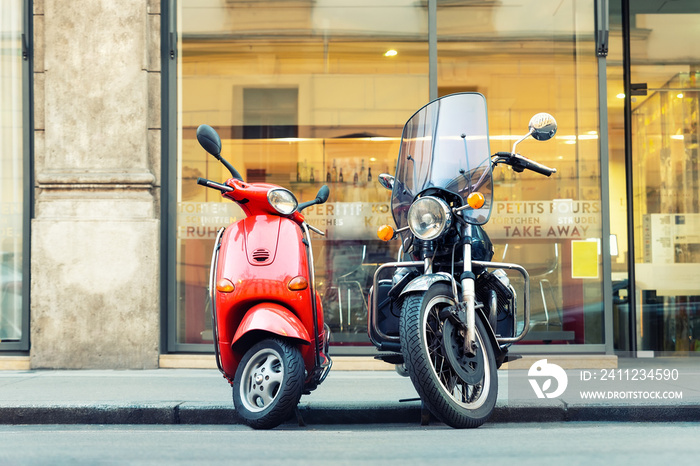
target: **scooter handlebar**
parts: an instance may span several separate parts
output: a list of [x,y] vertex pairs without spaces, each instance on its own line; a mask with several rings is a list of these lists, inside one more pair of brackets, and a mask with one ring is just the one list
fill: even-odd
[[199,177],[197,180],[198,184],[209,188],[216,189],[222,192],[230,192],[235,189],[227,185],[218,183],[210,180]]
[[325,232],[324,232],[313,226],[307,223],[306,225],[309,230],[313,231],[316,233],[322,235],[320,236],[325,236]]

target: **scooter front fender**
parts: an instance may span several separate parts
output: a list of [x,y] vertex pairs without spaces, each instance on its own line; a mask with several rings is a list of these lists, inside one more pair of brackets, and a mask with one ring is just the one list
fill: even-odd
[[248,311],[238,327],[232,341],[231,345],[234,346],[243,336],[252,331],[263,331],[278,335],[285,338],[291,338],[299,341],[304,344],[311,344],[311,339],[306,329],[298,318],[289,310],[283,306],[273,303],[262,303],[254,306]]

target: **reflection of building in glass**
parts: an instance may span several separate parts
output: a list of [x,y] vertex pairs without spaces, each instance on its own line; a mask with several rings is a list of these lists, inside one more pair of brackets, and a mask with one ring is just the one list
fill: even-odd
[[[383,243],[374,236],[378,225],[392,222],[388,192],[376,182],[380,173],[394,174],[403,124],[430,99],[455,92],[480,92],[487,98],[491,151],[507,151],[526,130],[530,116],[543,110],[556,116],[560,131],[550,143],[523,142],[518,150],[559,171],[550,180],[500,167],[495,170],[493,215],[486,229],[495,244],[495,259],[520,262],[532,271],[532,308],[539,327],[519,349],[524,352],[611,352],[632,349],[683,352],[700,348],[697,320],[698,285],[687,277],[697,277],[700,249],[695,233],[700,204],[697,146],[699,133],[698,4],[693,0],[630,2],[630,73],[633,84],[646,84],[647,91],[625,97],[620,2],[611,2],[608,57],[597,57],[594,1],[415,1],[341,2],[330,0],[197,2],[114,2],[108,16],[98,6],[67,2],[44,9],[43,2],[11,1],[0,22],[3,54],[0,58],[0,252],[1,256],[0,351],[25,352],[31,350],[34,363],[46,367],[156,367],[160,353],[211,352],[211,325],[206,304],[209,260],[215,231],[243,213],[194,181],[200,176],[224,182],[227,170],[204,153],[195,140],[195,127],[204,122],[216,128],[223,140],[223,155],[250,181],[276,183],[293,191],[301,201],[312,198],[324,182],[330,187],[330,202],[306,211],[311,224],[329,233],[324,239],[314,238],[317,277],[337,354],[369,354],[363,312],[373,271],[398,253],[399,242]],[[626,183],[625,132],[631,141],[632,184]],[[106,331],[97,343],[86,337],[96,327]],[[628,98],[633,119],[626,125],[622,108]],[[636,246],[631,270],[627,256],[631,243]],[[628,241],[629,202],[634,228]],[[608,232],[617,239],[610,255]],[[630,288],[630,270],[637,274]],[[96,285],[95,277],[110,277]]]
[[[302,199],[313,195],[323,181],[331,187],[330,203],[312,214],[312,222],[328,231],[327,239],[314,241],[323,249],[317,263],[319,280],[325,285],[324,302],[327,317],[335,327],[334,344],[367,344],[366,323],[347,325],[366,299],[373,272],[381,261],[397,255],[398,242],[384,244],[376,240],[376,227],[391,220],[391,214],[375,212],[389,201],[388,193],[368,173],[394,172],[403,123],[431,97],[431,85],[440,94],[475,90],[487,96],[492,150],[507,150],[526,130],[528,119],[543,109],[555,114],[562,130],[558,145],[523,144],[522,150],[531,150],[542,163],[557,167],[565,176],[543,184],[536,176],[497,169],[495,199],[505,205],[546,202],[566,196],[575,207],[597,204],[596,212],[572,212],[570,218],[560,212],[532,212],[528,216],[542,226],[496,223],[489,230],[501,248],[510,245],[511,251],[544,241],[557,244],[570,258],[571,239],[600,238],[600,187],[594,172],[580,178],[581,168],[599,166],[597,136],[577,139],[577,135],[597,134],[597,107],[582,104],[596,96],[596,61],[590,32],[581,25],[592,19],[593,12],[570,4],[554,9],[488,3],[459,6],[459,2],[437,6],[437,75],[430,76],[427,5],[378,4],[360,9],[326,2],[244,6],[234,2],[218,9],[202,9],[194,2],[182,1],[182,86],[183,162],[207,173],[221,172],[217,162],[208,158],[191,142],[195,126],[204,121],[231,132],[224,145],[235,166],[263,174],[267,181],[288,187]],[[585,324],[585,320],[602,321],[600,306],[582,313],[583,300],[603,301],[601,280],[572,280],[560,263],[545,279],[556,292],[547,295],[566,316],[578,343],[604,343],[600,327]],[[176,315],[179,322],[198,312],[199,305],[185,298],[192,308],[180,307]],[[537,268],[541,255],[523,256],[524,264]],[[236,27],[257,10],[256,22]],[[178,251],[187,251],[192,240],[184,240]],[[351,253],[359,248],[365,255]],[[201,192],[198,200],[210,194]]]

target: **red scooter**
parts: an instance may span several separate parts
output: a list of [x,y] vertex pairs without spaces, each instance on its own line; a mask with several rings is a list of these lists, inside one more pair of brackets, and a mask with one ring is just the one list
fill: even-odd
[[247,217],[219,230],[213,252],[209,285],[211,297],[215,352],[218,368],[233,387],[233,400],[237,415],[248,426],[261,429],[273,428],[292,417],[302,394],[310,393],[326,378],[332,362],[328,356],[329,327],[324,324],[321,300],[315,288],[310,231],[323,235],[321,231],[306,223],[301,211],[307,207],[326,202],[329,195],[328,186],[322,186],[314,200],[300,204],[289,190],[275,185],[263,183],[246,183],[232,165],[221,156],[221,141],[214,128],[202,124],[197,130],[197,139],[204,149],[222,163],[233,176],[223,184],[198,177],[197,183],[220,191],[223,197],[236,202],[245,213]]

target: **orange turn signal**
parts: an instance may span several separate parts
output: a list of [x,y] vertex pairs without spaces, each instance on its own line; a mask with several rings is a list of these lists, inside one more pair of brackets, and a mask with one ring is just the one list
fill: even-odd
[[468,195],[467,201],[468,205],[474,209],[478,209],[482,207],[485,202],[485,198],[483,194],[479,192],[474,192]]
[[394,235],[394,231],[392,227],[388,225],[382,225],[378,228],[377,233],[377,235],[380,240],[384,241],[388,241],[392,239]]
[[308,282],[306,278],[302,276],[297,276],[289,281],[288,286],[289,291],[300,291],[304,290],[308,288]]
[[235,286],[234,285],[230,280],[226,279],[221,279],[217,281],[216,286],[217,291],[225,293],[229,293],[234,291],[235,290]]

